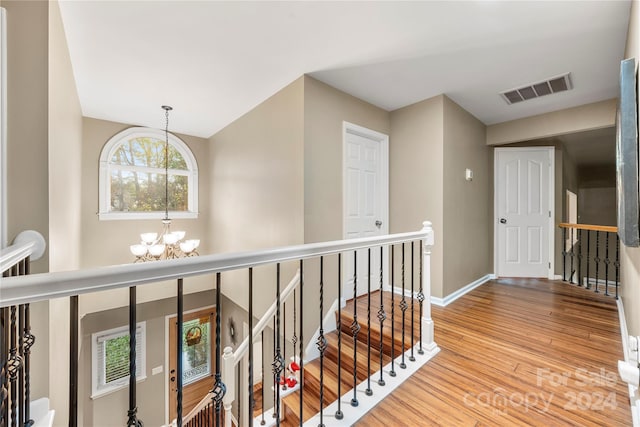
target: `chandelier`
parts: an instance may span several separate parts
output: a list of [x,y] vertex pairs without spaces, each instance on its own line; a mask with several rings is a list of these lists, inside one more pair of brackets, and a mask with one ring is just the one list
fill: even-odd
[[168,213],[169,189],[168,185],[169,153],[168,133],[169,113],[172,109],[171,105],[161,107],[165,112],[165,146],[164,150],[165,164],[165,216],[162,221],[163,227],[161,233],[148,232],[140,234],[141,243],[130,246],[130,251],[136,258],[134,262],[154,261],[164,259],[172,259],[198,255],[197,249],[201,240],[195,239],[183,240],[186,233],[183,231],[171,231],[171,220]]

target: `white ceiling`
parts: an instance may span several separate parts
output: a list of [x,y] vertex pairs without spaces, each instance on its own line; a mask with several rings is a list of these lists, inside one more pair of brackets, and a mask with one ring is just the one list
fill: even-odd
[[[85,116],[153,127],[164,127],[163,104],[173,105],[170,130],[203,137],[212,135],[305,73],[389,111],[443,93],[487,124],[491,124],[616,97],[619,62],[623,56],[630,6],[629,1],[552,1],[340,2],[84,1],[61,0],[60,5],[82,109]],[[570,71],[574,90],[508,106],[497,93]]]

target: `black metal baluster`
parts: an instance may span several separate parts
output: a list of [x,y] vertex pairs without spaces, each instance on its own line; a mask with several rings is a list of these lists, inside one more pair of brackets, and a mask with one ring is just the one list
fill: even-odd
[[400,308],[402,312],[402,338],[401,357],[400,368],[404,369],[406,368],[405,357],[405,324],[406,312],[408,305],[406,301],[405,292],[405,244],[403,241],[402,246],[401,263],[401,271],[402,293],[402,298],[400,304]]
[[[36,422],[30,418],[30,400],[31,394],[30,377],[31,357],[30,359],[31,349],[35,342],[35,336],[31,333],[30,312],[30,304],[26,303],[25,306],[25,318],[24,341],[24,359],[25,381],[25,427],[30,427]],[[30,257],[27,257],[24,261],[24,275],[30,275]]]
[[353,397],[351,400],[351,406],[356,407],[360,404],[357,398],[357,392],[356,388],[357,384],[357,337],[360,330],[360,326],[357,319],[357,249],[354,253],[354,263],[353,270],[354,268],[353,281],[353,309],[354,313],[351,328],[353,340]]
[[380,325],[379,357],[380,367],[379,371],[380,373],[380,377],[377,383],[381,386],[385,386],[385,382],[383,378],[383,326],[386,315],[384,310],[383,297],[383,248],[381,245],[380,249],[379,282],[380,304],[379,309],[377,315]]
[[299,305],[300,315],[299,334],[300,332],[299,343],[299,368],[300,366],[299,374],[300,406],[299,404],[300,410],[299,412],[300,416],[300,427],[303,427],[303,402],[304,380],[304,352],[303,345],[304,347],[303,332],[304,323],[303,300],[304,277],[303,270],[303,260],[300,260],[300,292]]
[[226,392],[226,386],[221,379],[221,360],[222,356],[221,333],[221,273],[216,273],[216,316],[215,320],[216,324],[216,338],[215,345],[216,349],[215,376],[214,388],[211,390],[212,398],[215,408],[215,427],[221,427],[221,404]]
[[337,362],[338,377],[337,380],[337,409],[334,417],[339,420],[343,419],[344,415],[341,409],[341,374],[342,370],[341,361],[341,348],[342,326],[341,312],[342,300],[342,253],[338,253],[338,314],[337,327],[338,339]]
[[586,289],[590,289],[591,285],[590,282],[590,278],[589,274],[591,257],[590,256],[590,230],[587,230],[587,250],[586,257],[587,261],[586,266]]
[[574,228],[571,228],[570,231],[570,278],[569,282],[574,284],[574,271],[573,267],[574,261]]
[[391,245],[391,311],[391,369],[389,373],[391,377],[396,377],[395,366],[395,278],[394,274],[395,268],[395,245]]
[[616,248],[615,269],[615,299],[617,300],[619,296],[618,289],[619,291],[619,269],[620,265],[619,248],[619,237],[617,233],[615,234],[616,242]]
[[[371,396],[373,393],[371,387],[371,319],[371,248],[368,248],[367,251],[368,260],[367,291],[367,329],[368,327],[367,336],[367,387],[364,393],[368,396]],[[354,370],[356,369],[354,365]]]
[[[276,267],[276,304],[275,329],[275,356],[272,365],[272,370],[274,377],[277,381],[274,384],[275,397],[274,402],[274,412],[276,421],[276,425],[280,426],[280,388],[279,383],[281,374],[284,368],[284,360],[280,348],[280,321],[281,323],[280,315],[281,293],[280,287],[281,275],[280,264],[278,263]],[[284,340],[286,343],[286,338]]]
[[415,339],[414,336],[414,285],[415,273],[414,260],[415,256],[414,251],[414,240],[411,243],[411,347],[409,359],[412,362],[416,360],[414,354]]
[[[17,331],[18,339],[18,356],[22,362],[19,367],[17,380],[18,386],[18,404],[19,424],[22,425],[24,421],[25,410],[24,405],[24,395],[25,397],[24,388],[24,338],[23,334],[24,328],[24,305],[18,305],[18,327]],[[19,263],[19,271],[18,275],[22,275],[22,263]]]
[[423,278],[423,242],[424,241],[420,240],[419,247],[419,291],[417,297],[419,304],[419,345],[418,354],[423,355],[424,351],[422,347],[422,333],[423,335],[422,326],[423,304],[425,299],[422,282]]
[[[286,336],[287,336],[286,331],[286,300],[283,304],[283,318],[282,322],[283,332],[283,353],[282,355],[283,361],[287,361],[286,344],[287,341]],[[284,380],[282,387],[283,390],[287,390],[286,380],[285,382]],[[294,309],[295,307],[295,289],[294,291]],[[295,353],[295,344],[294,346],[294,355]],[[284,368],[284,363],[283,365],[283,370]],[[279,383],[280,379],[278,379]]]
[[17,336],[16,329],[17,331],[16,306],[11,306],[10,311],[10,355],[9,359],[8,372],[10,383],[11,396],[10,400],[11,412],[10,416],[11,422],[11,426],[17,426],[17,381],[20,368],[21,362],[17,347]]
[[320,285],[319,294],[320,300],[319,315],[320,319],[319,336],[317,342],[317,346],[320,356],[320,393],[319,397],[320,401],[320,412],[319,410],[320,421],[317,427],[324,427],[323,419],[324,397],[324,354],[327,347],[327,341],[324,335],[323,322],[323,303],[324,297],[323,293],[324,291],[323,274],[324,270],[323,255],[320,258]]
[[78,355],[79,351],[78,336],[79,326],[78,322],[79,308],[78,296],[76,295],[70,297],[70,346],[69,373],[70,377],[69,382],[69,427],[75,427],[79,424],[77,422],[78,412]]
[[608,284],[609,280],[608,279],[610,259],[609,258],[609,243],[610,233],[606,231],[605,236],[606,241],[605,244],[605,261],[604,259],[605,267],[605,296],[609,296],[608,289]]
[[595,261],[595,275],[596,273],[595,282],[595,293],[599,293],[598,287],[599,269],[600,258],[599,257],[599,231],[596,230],[596,255],[594,259]]
[[[273,384],[272,390],[272,394],[274,405],[272,413],[272,418],[277,418],[276,409],[276,405],[279,405],[279,399],[277,399],[277,394],[280,390],[280,380],[279,376],[280,375],[276,376],[275,371],[273,364],[275,362],[277,354],[276,351],[276,340],[277,335],[276,331],[277,327],[276,316],[274,316],[273,321],[273,358],[274,362],[272,362]],[[286,338],[284,341],[286,342]]]
[[0,308],[0,426],[5,427],[8,425],[8,375],[7,370],[9,358],[9,308]]
[[578,228],[577,232],[578,240],[578,256],[577,254],[578,260],[578,272],[577,276],[578,282],[578,286],[582,286],[582,277],[581,273],[582,269],[582,230]]
[[[129,405],[127,426],[139,427],[143,425],[141,421],[137,419],[136,388],[136,382],[137,378],[136,371],[136,345],[137,339],[136,335],[137,323],[136,307],[137,309],[136,292],[136,286],[129,287],[129,373]],[[177,425],[181,425],[181,422]]]
[[[264,416],[265,409],[264,406],[265,401],[264,397],[265,379],[264,371],[265,369],[265,365],[264,361],[265,357],[264,342],[265,344],[264,337],[264,329],[261,332],[261,341],[262,345],[261,354],[261,408],[261,420],[260,424],[265,426],[266,422]],[[274,406],[276,403],[274,401]]]
[[249,396],[247,412],[248,410],[248,423],[253,424],[253,412],[255,403],[253,391],[253,366],[254,360],[253,341],[254,337],[253,332],[253,268],[249,267],[249,284],[248,319],[249,341],[248,356],[249,360],[248,373],[248,386]]
[[176,379],[177,395],[176,399],[177,403],[177,417],[176,419],[178,427],[182,427],[183,393],[183,362],[182,364],[183,353],[183,279],[177,279],[177,311],[176,334],[177,345],[176,346]]
[[562,278],[563,276],[563,281],[567,281],[566,276],[566,254],[567,256],[566,247],[566,229],[564,226],[562,229],[562,247],[563,267],[563,271]]

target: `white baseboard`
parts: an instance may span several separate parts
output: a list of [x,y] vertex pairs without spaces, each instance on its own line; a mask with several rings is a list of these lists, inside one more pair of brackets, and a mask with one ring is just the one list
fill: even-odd
[[443,298],[440,298],[431,296],[431,304],[443,307],[447,305],[490,280],[492,280],[496,278],[495,274],[488,274],[484,276],[456,291],[450,294]]
[[[637,361],[629,361],[629,336],[626,321],[625,313],[622,300],[620,297],[617,301],[621,336],[623,346],[624,360],[626,362],[630,362],[634,363]],[[640,427],[640,397],[638,394],[638,387],[629,384],[628,389],[630,400],[630,408],[632,416],[632,425],[635,427]]]

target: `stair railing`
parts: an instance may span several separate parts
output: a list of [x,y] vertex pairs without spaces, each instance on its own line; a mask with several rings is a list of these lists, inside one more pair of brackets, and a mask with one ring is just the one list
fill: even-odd
[[[237,363],[236,355],[228,351],[222,356],[221,339],[221,294],[224,289],[221,274],[236,270],[247,273],[249,338],[242,350],[248,359],[249,404],[241,408],[248,420],[253,420],[253,376],[255,364],[252,344],[256,339],[256,331],[263,329],[267,321],[260,322],[257,329],[253,327],[253,286],[263,287],[263,283],[254,283],[253,268],[270,265],[275,266],[277,271],[275,336],[277,349],[280,336],[280,324],[287,324],[278,316],[281,304],[292,290],[298,290],[293,306],[297,308],[297,322],[291,342],[300,368],[298,414],[301,426],[307,414],[303,414],[305,393],[305,348],[309,343],[304,339],[305,324],[310,327],[316,326],[315,322],[305,315],[305,293],[307,297],[307,309],[310,301],[324,300],[323,288],[329,290],[315,274],[313,259],[332,258],[353,254],[354,271],[358,271],[356,264],[357,253],[369,252],[368,263],[372,260],[370,248],[381,253],[387,248],[405,243],[420,244],[419,278],[420,286],[415,298],[419,301],[421,316],[419,324],[420,337],[416,349],[418,353],[428,352],[435,354],[437,347],[434,341],[430,307],[430,253],[434,242],[432,224],[426,221],[420,231],[329,242],[317,243],[235,254],[208,255],[146,263],[121,265],[73,271],[48,273],[4,278],[0,284],[0,307],[7,318],[9,308],[55,298],[70,297],[70,334],[69,427],[88,423],[78,419],[78,353],[79,321],[78,314],[79,298],[86,294],[115,289],[129,289],[129,407],[126,414],[121,414],[128,426],[138,427],[143,423],[136,402],[136,364],[135,360],[136,338],[136,286],[149,284],[154,287],[158,282],[176,281],[177,330],[182,331],[184,278],[214,274],[215,278],[216,332],[215,345],[216,363],[211,397],[214,409],[192,425],[220,426],[220,403],[225,402],[225,411],[230,405],[233,382],[233,368]],[[184,426],[182,413],[183,377],[181,344],[183,335],[178,333],[177,357],[176,426]],[[280,292],[280,264],[294,261],[299,267],[299,282]],[[354,276],[354,281],[365,283],[369,289],[374,289],[376,277],[384,278],[383,270],[399,261],[392,259],[380,265],[379,275],[369,273],[368,278]],[[346,407],[335,412],[344,417],[344,423],[352,423],[356,414],[362,414],[363,402],[355,413]],[[284,356],[276,352],[273,363],[274,377],[278,378],[284,367]],[[373,400],[382,398],[393,386],[381,386],[373,390]],[[320,335],[316,343],[322,358],[327,346],[326,336]],[[389,285],[393,290],[401,279],[391,277]],[[381,308],[377,315],[382,324],[387,309]],[[406,298],[402,298],[400,308],[404,312],[407,308]],[[341,273],[331,279],[331,283],[341,282]],[[354,321],[350,326],[352,331],[360,328],[360,324]],[[234,275],[232,286],[238,286],[237,275]],[[371,311],[369,306],[366,317],[370,324]],[[391,330],[395,328],[392,307]],[[274,422],[279,425],[281,417],[275,417]],[[277,398],[275,412],[280,410]],[[330,404],[325,410],[335,411]],[[224,419],[229,426],[230,416]],[[403,327],[401,333],[403,337],[406,331]],[[408,349],[403,347],[399,355]],[[305,275],[307,265],[310,272]],[[394,271],[405,271],[403,267]]]
[[617,232],[617,227],[583,224],[562,223],[558,225],[562,230],[563,281],[583,286],[587,289],[593,289],[596,294],[604,291],[605,296],[610,296],[610,287],[614,287],[616,300],[619,296],[620,274],[620,244]]
[[[2,306],[0,310],[0,426],[11,425],[30,426],[35,423],[31,417],[31,349],[35,342],[35,336],[31,333],[30,310],[30,303]],[[0,271],[4,280],[9,277],[15,277],[29,275],[32,256],[38,251],[38,242],[31,240],[25,240],[21,243],[17,243],[4,249],[0,253]],[[0,298],[3,298],[2,292]]]
[[[237,367],[249,350],[249,336],[247,336],[237,348],[234,353],[231,347],[225,347],[222,359],[222,379],[226,387],[226,392],[223,399],[225,415],[225,426],[230,427],[232,418],[231,412],[233,403],[235,399],[235,372]],[[263,331],[268,326],[270,321],[275,318],[277,306],[277,302],[275,300],[253,329],[253,343],[257,342],[259,337],[262,338]],[[183,418],[183,423],[187,426],[200,412],[210,410],[213,401],[214,393],[211,391]],[[280,306],[282,306],[300,282],[300,273],[299,269],[289,283],[281,293],[281,301]]]

